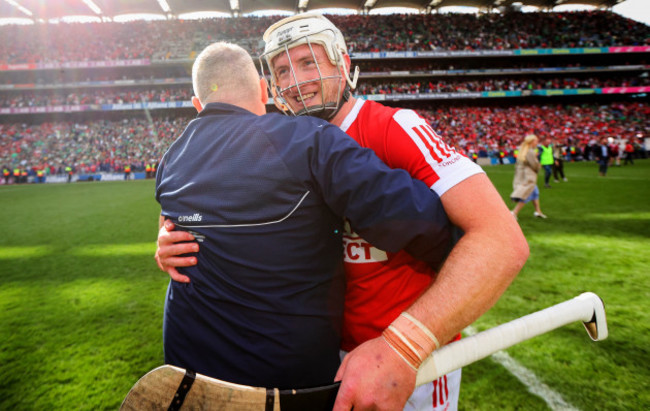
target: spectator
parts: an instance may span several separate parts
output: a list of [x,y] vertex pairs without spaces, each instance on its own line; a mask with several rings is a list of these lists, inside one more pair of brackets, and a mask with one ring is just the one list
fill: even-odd
[[550,180],[552,173],[552,169],[554,162],[553,149],[553,145],[551,137],[547,137],[545,140],[545,145],[541,145],[538,147],[540,151],[540,164],[544,170],[544,188],[550,188]]
[[610,146],[607,138],[603,137],[601,140],[600,145],[596,145],[594,148],[594,156],[599,167],[599,176],[605,177],[607,173],[609,163],[612,155]]
[[624,150],[625,156],[624,163],[622,164],[626,165],[629,163],[633,165],[634,164],[633,159],[635,149],[631,142],[629,140],[627,141],[626,141]]
[[515,168],[515,174],[513,182],[513,191],[510,196],[512,200],[516,203],[511,213],[517,218],[520,211],[527,203],[533,202],[535,210],[533,216],[544,219],[548,217],[541,211],[539,196],[539,190],[537,186],[537,176],[541,166],[535,151],[539,141],[536,135],[530,134],[525,137],[523,142],[520,146]]
[[565,177],[564,170],[564,161],[567,155],[566,149],[566,145],[560,144],[557,140],[552,142],[553,146],[553,176],[555,182],[559,182],[560,177],[564,182],[569,180]]

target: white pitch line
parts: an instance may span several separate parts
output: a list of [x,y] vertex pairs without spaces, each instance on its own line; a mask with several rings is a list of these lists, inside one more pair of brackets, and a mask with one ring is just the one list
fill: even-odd
[[[531,371],[512,358],[504,351],[500,351],[490,356],[492,359],[504,367],[514,376],[527,387],[528,391],[544,400],[552,411],[580,411],[578,409],[564,400],[561,395],[546,385]],[[477,330],[474,327],[470,326],[463,330],[470,336],[476,334]]]

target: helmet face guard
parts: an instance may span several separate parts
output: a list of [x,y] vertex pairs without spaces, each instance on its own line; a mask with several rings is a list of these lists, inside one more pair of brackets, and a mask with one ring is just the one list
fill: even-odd
[[[265,52],[260,58],[262,73],[265,77],[267,68],[270,77],[269,86],[270,92],[277,107],[286,114],[299,115],[308,115],[328,119],[333,118],[350,95],[350,90],[355,88],[358,75],[358,68],[356,68],[354,80],[350,78],[348,69],[345,64],[344,54],[348,53],[342,34],[331,22],[321,15],[313,13],[308,13],[294,16],[280,21],[271,26],[264,34]],[[291,60],[289,50],[301,45],[307,45],[318,75],[303,81],[298,81],[295,63]],[[289,68],[289,82],[281,88],[273,63],[276,57],[283,53],[287,56]],[[336,72],[319,66],[314,49],[316,45],[323,47],[331,64],[336,68]],[[313,87],[314,83],[319,88],[320,94],[320,102],[311,102],[309,106],[305,103],[306,97],[301,89],[306,86]],[[295,99],[291,104],[288,99]]]
[[[343,62],[335,65],[337,71],[330,73],[325,73],[325,67],[321,67],[317,61],[313,46],[309,38],[306,36],[293,42],[282,45],[273,58],[268,58],[266,53],[261,58],[262,73],[266,76],[265,69],[266,64],[270,75],[269,88],[276,104],[283,112],[297,116],[304,115],[309,115],[327,119],[333,117],[338,111],[342,103],[344,91],[347,87],[343,87],[343,82],[345,66]],[[318,75],[299,82],[296,71],[295,63],[290,57],[289,49],[301,44],[306,44],[309,49],[310,57],[314,63]],[[280,81],[273,67],[273,59],[282,53],[286,53],[289,67],[287,75],[284,79],[285,87],[280,87]],[[318,86],[320,101],[312,102],[307,106],[304,90],[306,86],[311,87]],[[287,101],[292,98],[291,104]],[[337,92],[332,93],[333,89]]]

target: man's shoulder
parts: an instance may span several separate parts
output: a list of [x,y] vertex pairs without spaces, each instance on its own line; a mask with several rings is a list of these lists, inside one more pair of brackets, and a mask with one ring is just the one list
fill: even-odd
[[357,117],[358,127],[363,134],[370,135],[375,137],[390,134],[393,138],[395,134],[401,131],[406,132],[416,126],[427,124],[426,120],[413,110],[403,108],[389,107],[373,101],[366,101],[360,111]]
[[258,117],[259,119],[258,123],[267,131],[273,131],[279,128],[310,129],[316,131],[320,129],[333,127],[330,123],[319,118],[308,116],[289,116],[278,113],[268,113]]
[[394,107],[390,107],[374,101],[365,101],[359,112],[359,117],[371,124],[390,122],[393,121],[396,114],[405,111],[412,111],[412,110]]
[[293,123],[298,124],[330,124],[326,121],[316,117],[303,115],[304,116],[294,116],[273,112],[259,116],[260,119],[264,121],[271,121],[284,123],[289,124]]
[[328,137],[347,137],[339,128],[328,122],[319,118],[307,116],[297,116],[295,117],[277,113],[270,113],[261,116],[259,124],[260,132],[265,133],[270,140],[284,142],[303,143],[314,142],[321,136],[325,135]]

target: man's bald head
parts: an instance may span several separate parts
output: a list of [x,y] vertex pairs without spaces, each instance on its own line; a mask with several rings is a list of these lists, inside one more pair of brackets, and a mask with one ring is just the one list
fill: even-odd
[[194,93],[203,105],[213,102],[236,103],[242,101],[249,101],[260,98],[260,80],[258,72],[252,59],[246,50],[237,45],[223,42],[216,42],[205,48],[197,57],[193,65],[192,76]]

